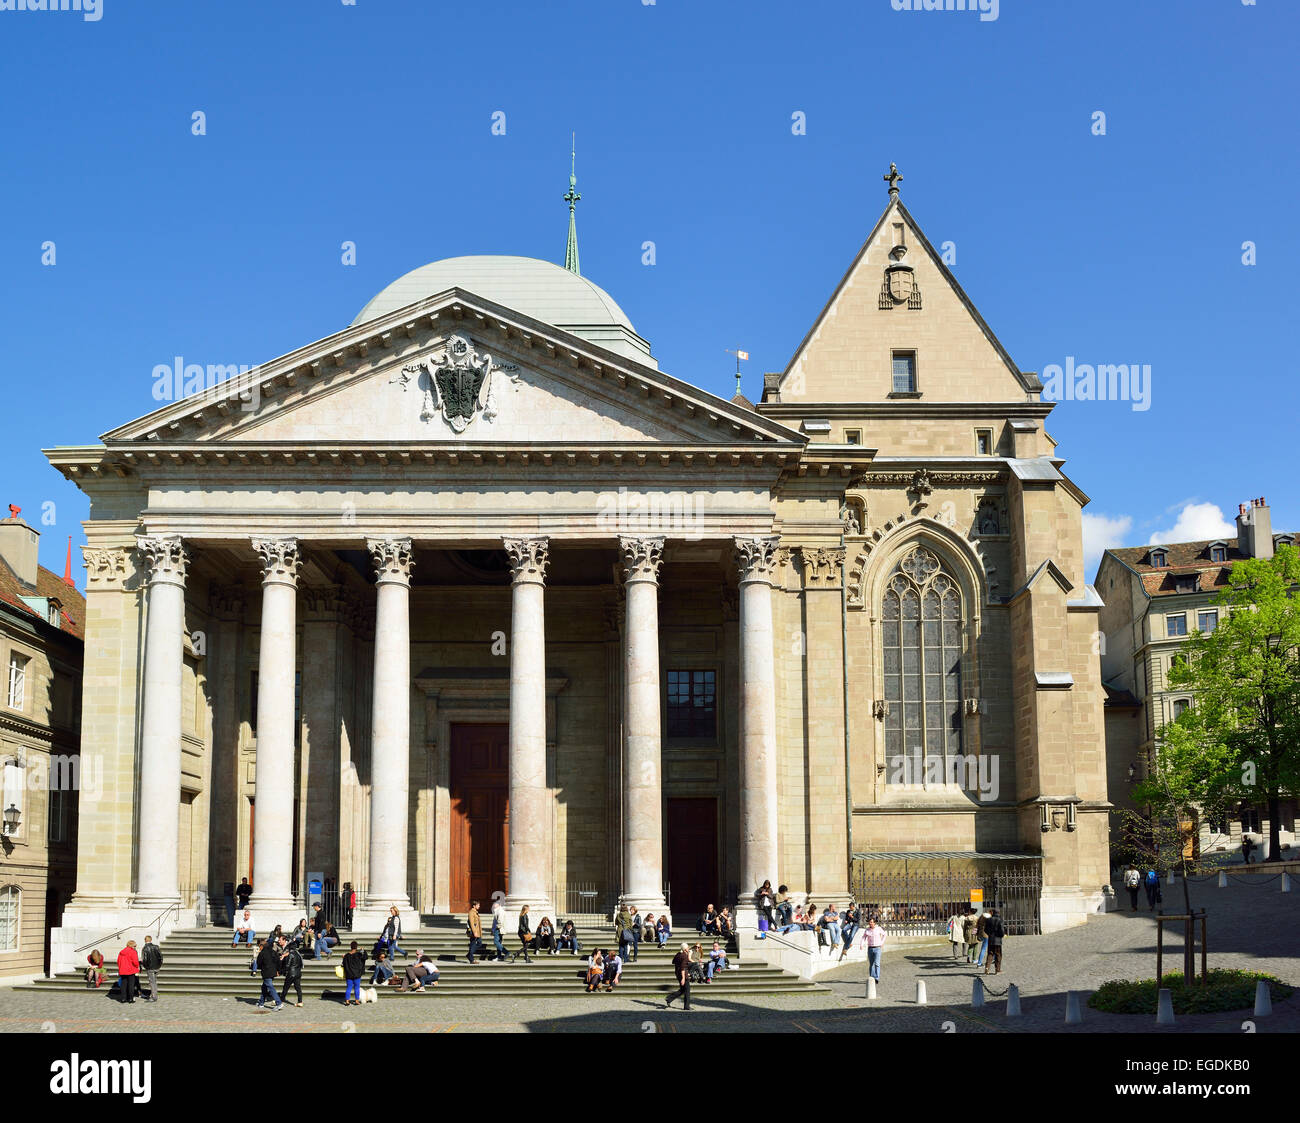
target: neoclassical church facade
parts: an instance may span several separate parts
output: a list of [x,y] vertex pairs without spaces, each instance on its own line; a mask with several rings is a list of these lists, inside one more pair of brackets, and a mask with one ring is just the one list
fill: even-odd
[[894,174],[887,207],[784,372],[766,375],[760,402],[716,397],[664,373],[613,298],[569,266],[506,256],[436,261],[391,283],[338,333],[106,433],[98,443],[47,450],[51,463],[90,497],[82,750],[100,758],[100,791],[81,800],[77,887],[55,946],[167,912],[167,927],[222,916],[222,884],[249,875],[263,925],[300,917],[309,873],[358,889],[361,927],[395,905],[439,914],[506,892],[507,904],[563,913],[582,899],[688,911],[720,898],[750,914],[753,888],[766,878],[823,901],[848,899],[853,855],[1023,855],[1041,868],[1043,929],[1079,922],[1101,906],[1108,873],[1102,694],[1094,642],[1100,601],[1084,580],[1080,512],[1087,499],[1061,471],[1037,377],[1016,367],[901,202]]

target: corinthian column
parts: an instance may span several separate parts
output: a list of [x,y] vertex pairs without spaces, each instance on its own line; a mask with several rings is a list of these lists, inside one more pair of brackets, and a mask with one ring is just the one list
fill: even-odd
[[623,862],[624,880],[623,900],[641,911],[664,912],[665,902],[662,890],[661,715],[657,580],[664,544],[663,537],[636,538],[619,538],[625,574],[626,600],[624,779]]
[[550,912],[551,875],[550,848],[551,809],[546,782],[546,697],[544,583],[549,541],[543,537],[504,539],[513,574],[509,730],[509,857],[507,908],[515,911],[527,903],[536,916]]
[[367,914],[376,910],[378,923],[393,905],[404,911],[410,908],[407,885],[410,730],[410,675],[409,608],[410,577],[413,564],[411,539],[366,540],[377,575],[377,589],[372,706],[372,756],[369,876],[365,904]]
[[735,538],[735,558],[739,573],[740,687],[740,894],[737,910],[738,927],[757,928],[756,889],[767,879],[776,887],[780,877],[778,865],[776,724],[774,690],[774,644],[771,595],[776,566],[777,537]]
[[182,683],[184,628],[184,590],[188,556],[180,537],[138,536],[138,548],[148,564],[148,590],[144,666],[144,693],[141,720],[140,787],[137,891],[131,902],[134,908],[161,909],[180,901],[178,871],[178,811],[181,777]]
[[292,887],[293,804],[294,792],[294,744],[297,576],[301,563],[297,540],[252,539],[252,546],[261,559],[263,569],[256,742],[253,886],[258,919],[269,928],[278,922],[296,908]]

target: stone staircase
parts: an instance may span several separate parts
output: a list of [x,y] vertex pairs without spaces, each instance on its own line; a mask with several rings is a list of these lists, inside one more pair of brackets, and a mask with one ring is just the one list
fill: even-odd
[[[609,919],[597,916],[573,917],[583,949],[576,957],[566,950],[555,955],[531,953],[531,961],[466,963],[467,941],[464,916],[424,916],[418,929],[407,929],[400,943],[409,956],[396,959],[395,972],[399,979],[419,948],[436,960],[441,977],[435,994],[549,998],[584,994],[584,959],[593,947],[614,948],[617,942]],[[165,962],[160,974],[160,994],[258,998],[261,978],[249,974],[251,951],[243,944],[232,950],[228,928],[174,930],[161,944]],[[626,965],[616,994],[657,999],[676,987],[670,961],[684,940],[712,945],[687,928],[661,949],[642,943],[638,960]],[[821,989],[789,972],[752,960],[715,977],[708,994],[759,996]],[[378,934],[340,931],[341,943],[326,960],[305,959],[302,983],[304,999],[341,998],[345,983],[334,974],[352,938],[369,956]],[[82,972],[69,971],[17,988],[48,993],[86,993]],[[117,971],[106,950],[106,978],[101,993],[113,984]],[[502,937],[509,953],[517,950],[520,943],[512,931]],[[484,925],[484,943],[493,955],[489,914]],[[730,963],[739,963],[734,942],[729,952]],[[369,986],[370,968],[362,984]],[[396,986],[380,992],[396,994]]]

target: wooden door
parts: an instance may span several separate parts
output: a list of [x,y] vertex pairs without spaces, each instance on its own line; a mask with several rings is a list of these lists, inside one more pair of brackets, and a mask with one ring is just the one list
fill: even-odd
[[450,904],[453,912],[466,912],[471,900],[479,900],[486,912],[495,891],[506,891],[508,882],[508,725],[457,724],[451,727],[450,766],[451,825],[450,844]]
[[721,909],[718,863],[717,799],[713,797],[697,798],[668,798],[665,819],[666,858],[666,878],[671,886],[671,910],[685,923],[703,911],[710,902]]

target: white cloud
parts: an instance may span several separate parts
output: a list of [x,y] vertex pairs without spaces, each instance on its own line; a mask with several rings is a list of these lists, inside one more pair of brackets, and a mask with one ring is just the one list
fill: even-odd
[[1236,537],[1236,526],[1226,519],[1221,509],[1212,503],[1187,502],[1182,507],[1172,528],[1158,531],[1149,537],[1147,544],[1152,545],[1219,539],[1232,539]]
[[1094,574],[1099,563],[1102,553],[1108,548],[1124,546],[1126,537],[1131,529],[1133,521],[1130,516],[1111,517],[1084,512],[1082,516],[1082,531],[1084,554],[1085,574]]

